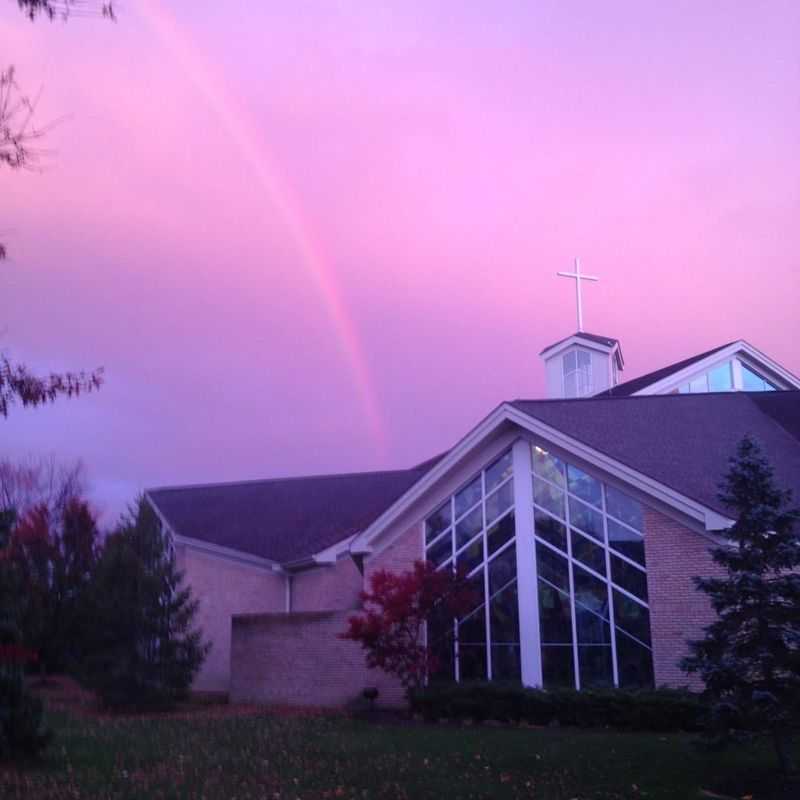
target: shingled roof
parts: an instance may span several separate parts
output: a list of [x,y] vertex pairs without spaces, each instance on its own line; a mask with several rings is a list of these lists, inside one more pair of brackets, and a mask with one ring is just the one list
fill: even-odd
[[[800,391],[752,393],[747,392],[546,400],[515,400],[511,406],[720,513],[729,513],[718,501],[718,485],[741,438],[750,433],[761,443],[782,487],[791,488],[800,503]],[[362,531],[442,459],[441,455],[407,470],[284,478],[236,483],[151,489],[148,495],[177,534],[284,563],[304,559]]]
[[717,498],[719,481],[727,471],[729,460],[743,436],[749,433],[759,441],[773,466],[778,484],[793,491],[796,501],[800,504],[800,390],[775,392],[739,392],[590,398],[573,400],[555,400],[515,401],[512,405],[528,415],[642,473],[724,515],[729,514]]
[[638,377],[619,384],[597,395],[598,396],[612,396],[616,397],[632,395],[648,386],[668,377],[730,346],[734,341],[722,345]]
[[303,559],[321,551],[362,530],[432,467],[440,459],[438,457],[406,470],[325,475],[179,487],[167,487],[148,490],[147,494],[176,534],[283,563]]
[[578,331],[544,348],[540,353],[541,355],[574,337],[576,337],[607,347],[612,347],[619,344],[619,340],[615,338],[598,335],[582,331]]

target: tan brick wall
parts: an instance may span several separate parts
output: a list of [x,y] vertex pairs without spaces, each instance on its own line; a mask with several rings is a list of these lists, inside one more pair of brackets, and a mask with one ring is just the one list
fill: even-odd
[[385,674],[366,667],[363,652],[358,644],[337,637],[345,630],[350,611],[324,611],[284,614],[265,614],[237,616],[233,618],[231,701],[300,706],[342,707],[360,698],[364,687],[379,687],[378,704],[385,706],[397,706],[403,704],[403,692],[394,680]]
[[402,572],[410,569],[415,561],[423,557],[421,522],[412,525],[385,548],[365,560],[365,586],[368,587],[371,574],[378,570],[385,569],[395,572]]
[[204,553],[189,547],[183,547],[178,550],[177,560],[199,604],[196,620],[206,639],[212,643],[212,648],[191,689],[200,692],[228,692],[230,680],[230,654],[231,618],[233,614],[254,612],[281,611],[285,608],[285,578],[261,568]]
[[688,654],[687,640],[703,638],[703,628],[713,621],[714,614],[706,595],[696,590],[691,577],[719,575],[723,570],[713,562],[709,549],[714,545],[708,538],[686,527],[657,511],[645,508],[645,542],[653,651],[656,685],[689,686],[698,689],[703,687],[696,676],[690,677],[678,667],[681,658]]
[[292,578],[291,607],[292,612],[318,611],[359,608],[360,603],[359,595],[363,586],[362,575],[351,558],[347,556],[338,560],[335,565],[327,566],[295,574]]

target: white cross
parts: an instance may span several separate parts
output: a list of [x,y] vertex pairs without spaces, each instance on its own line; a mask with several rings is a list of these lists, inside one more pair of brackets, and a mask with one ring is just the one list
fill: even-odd
[[581,274],[580,269],[580,261],[577,257],[575,260],[575,270],[573,273],[563,272],[557,272],[558,276],[575,279],[576,285],[577,319],[579,332],[583,331],[582,305],[581,292],[581,281],[592,281],[597,282],[599,278],[592,276]]

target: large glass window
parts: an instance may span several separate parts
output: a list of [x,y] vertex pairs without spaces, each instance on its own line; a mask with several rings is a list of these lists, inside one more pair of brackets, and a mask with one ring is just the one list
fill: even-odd
[[[740,389],[746,391],[774,391],[778,388],[744,364],[739,358],[722,363],[682,385],[676,391],[683,393],[728,392]],[[734,376],[734,361],[736,361],[741,370],[741,386],[737,386]]]
[[463,569],[475,586],[476,607],[459,620],[436,618],[428,621],[428,644],[437,656],[440,673],[433,678],[449,680],[520,680],[520,649],[512,462],[511,451],[492,462],[425,520],[426,559],[442,569]]
[[568,398],[585,396],[592,393],[591,355],[589,351],[578,348],[569,351],[563,357],[562,363],[563,367],[564,396]]
[[537,566],[543,682],[546,688],[561,686],[587,687],[608,686],[636,687],[653,685],[653,675],[642,508],[634,498],[554,456],[542,447],[532,447],[535,544]]

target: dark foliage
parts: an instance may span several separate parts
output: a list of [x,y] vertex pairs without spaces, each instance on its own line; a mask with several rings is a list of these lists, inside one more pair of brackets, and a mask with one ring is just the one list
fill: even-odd
[[26,686],[24,678],[24,666],[27,661],[34,657],[33,653],[20,645],[17,630],[10,623],[0,623],[0,758],[37,755],[52,740],[52,732],[45,728],[43,718],[43,706],[39,699],[31,695]]
[[712,550],[714,561],[725,570],[721,577],[694,579],[699,590],[707,594],[718,617],[707,629],[704,640],[690,642],[691,655],[682,662],[683,668],[702,677],[714,710],[709,734],[723,744],[740,725],[772,735],[782,771],[791,770],[789,737],[800,721],[800,512],[790,507],[791,495],[775,486],[772,468],[753,439],[745,438],[740,444],[721,488],[720,498],[736,517],[736,523],[725,533],[730,543]]
[[47,376],[35,376],[25,365],[12,363],[6,356],[0,356],[0,416],[7,417],[11,406],[18,401],[24,406],[36,406],[55,401],[59,397],[71,397],[99,389],[103,382],[103,369],[98,369],[91,373],[66,373],[60,374],[52,373]]
[[136,507],[108,539],[97,565],[94,586],[95,595],[91,650],[87,665],[87,682],[97,691],[103,703],[109,708],[168,708],[184,696],[207,654],[209,646],[202,641],[200,631],[192,627],[197,606],[188,587],[182,585],[182,574],[177,568],[174,554],[158,519],[145,499],[140,497]]
[[456,683],[429,687],[412,695],[412,709],[429,720],[448,719],[496,720],[506,722],[524,722],[534,725],[556,724],[583,727],[608,727],[629,730],[676,731],[698,731],[702,726],[707,709],[698,695],[684,690],[662,689],[636,691],[618,690],[545,690],[493,683]]

